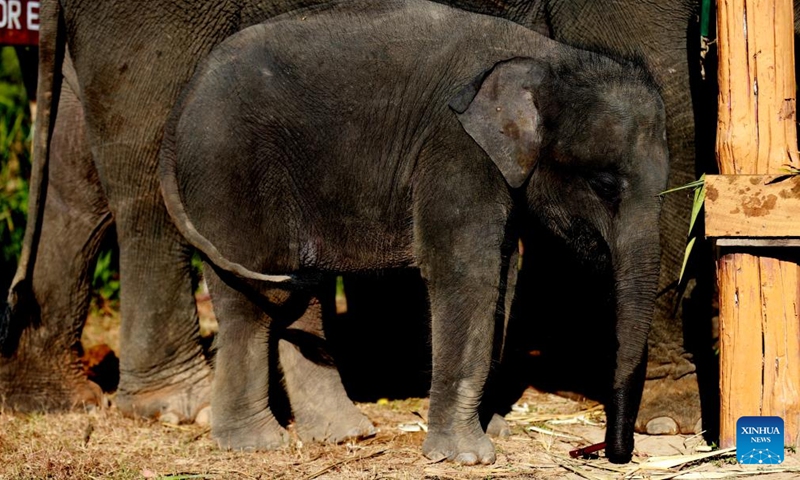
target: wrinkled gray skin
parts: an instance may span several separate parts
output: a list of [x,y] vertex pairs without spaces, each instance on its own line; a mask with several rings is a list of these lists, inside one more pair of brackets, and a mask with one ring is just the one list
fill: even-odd
[[[46,184],[48,189],[33,285],[42,318],[57,320],[50,328],[62,332],[62,336],[46,337],[53,330],[40,328],[26,330],[19,338],[19,343],[7,362],[20,368],[3,370],[5,406],[24,411],[60,409],[95,406],[101,402],[102,393],[96,384],[87,380],[75,355],[80,355],[80,334],[89,306],[90,276],[100,244],[113,225],[113,218],[88,146],[83,113],[77,94],[79,90],[72,61],[66,56],[63,68],[64,76],[59,99],[59,113],[52,138],[49,173],[54,179]],[[279,347],[286,387],[295,401],[292,413],[299,436],[308,440],[337,442],[347,439],[371,435],[375,432],[370,422],[355,408],[342,389],[338,375],[328,359],[309,361],[286,341],[281,341]],[[118,404],[125,414],[160,418],[164,421],[177,422],[195,418],[201,409],[209,410],[210,376],[205,365],[196,383],[179,388],[167,386],[165,395],[143,393],[135,404],[124,398]],[[286,332],[296,345],[316,344],[313,338],[325,339],[321,330],[321,306],[314,299]],[[21,356],[20,353],[38,352],[41,344],[60,355],[54,358],[48,355]],[[50,269],[82,272],[78,277],[47,275]],[[81,243],[67,241],[73,239],[84,239]],[[60,316],[64,312],[73,312],[70,316]]]
[[[155,164],[165,117],[200,60],[224,38],[245,27],[290,10],[320,2],[316,0],[253,2],[184,1],[180,2],[90,2],[86,0],[44,1],[42,5],[40,89],[28,229],[16,280],[9,297],[10,308],[0,326],[9,334],[0,363],[0,388],[7,407],[23,410],[55,409],[100,402],[99,392],[85,380],[78,361],[79,340],[88,301],[87,279],[104,226],[103,213],[108,208],[120,234],[122,273],[122,307],[120,404],[124,413],[155,416],[167,413],[189,421],[208,401],[209,374],[199,346],[185,243],[174,231],[155,190]],[[715,94],[706,92],[699,78],[695,0],[598,1],[530,0],[452,0],[458,7],[508,18],[568,44],[622,58],[640,59],[659,87],[665,104],[672,171],[670,186],[682,185],[709,166],[695,164],[695,158],[713,159]],[[709,349],[709,313],[698,307],[690,318],[677,303],[675,283],[682,253],[689,209],[687,196],[675,195],[666,198],[661,224],[664,251],[657,312],[650,338],[650,375],[659,379],[649,382],[639,420],[641,428],[657,416],[672,417],[682,432],[693,431],[700,414],[692,357],[697,363]],[[61,96],[66,105],[78,99],[85,109],[60,107],[63,47],[66,40],[76,59],[77,73],[70,92]],[[53,192],[91,192],[85,200],[74,194],[50,206]],[[55,174],[61,160],[78,174]],[[88,113],[84,138],[80,122],[69,120]],[[707,296],[692,294],[690,301],[708,305]],[[92,160],[79,147],[80,141],[93,150]],[[70,142],[71,154],[62,153],[61,141]],[[695,332],[684,344],[682,317],[688,333]],[[60,13],[67,28],[57,34]],[[707,293],[711,284],[707,277],[701,284]],[[708,140],[698,146],[694,138]]]
[[[83,404],[96,405],[103,394],[97,385],[87,380],[76,357],[81,329],[89,309],[90,272],[104,234],[112,223],[111,215],[95,169],[87,142],[82,108],[74,92],[78,90],[76,78],[70,64],[66,64],[61,93],[60,114],[52,139],[54,150],[48,174],[59,181],[48,183],[47,203],[43,213],[43,229],[38,247],[39,260],[33,271],[33,285],[42,318],[53,320],[45,328],[27,329],[20,339],[10,358],[0,361],[3,401],[7,407],[26,410],[31,409],[67,408]],[[76,272],[80,274],[52,275],[53,272]],[[74,243],[68,239],[81,239]],[[11,350],[7,344],[3,350]]]
[[[116,62],[109,56],[101,60],[91,57],[100,45],[114,51],[121,46],[89,39],[108,24],[111,31],[136,25],[126,19],[126,12],[96,12],[96,6],[77,2],[65,4],[63,12],[55,2],[42,5],[39,102],[35,159],[51,159],[35,162],[32,174],[29,225],[19,267],[0,334],[4,338],[0,374],[4,406],[25,412],[101,404],[101,391],[81,372],[79,340],[88,305],[89,277],[97,249],[113,218],[121,247],[122,292],[121,377],[116,403],[124,414],[160,418],[169,421],[190,421],[208,406],[211,373],[201,350],[188,262],[190,250],[166,215],[153,170],[141,169],[149,150],[155,166],[157,145],[147,148],[142,145],[160,137],[159,110],[151,102],[163,101],[161,123],[179,91],[142,86],[138,96],[130,85],[155,79],[151,74],[131,75],[126,66],[112,71],[125,77],[116,84],[98,84],[94,78],[109,78],[105,68]],[[373,434],[374,428],[347,398],[335,369],[313,357],[311,361],[296,348],[282,345],[280,349],[286,390],[293,399],[293,414],[301,439],[336,441]],[[159,35],[144,34],[131,48],[175,46],[176,38],[171,32],[190,25],[197,31],[186,36],[201,43],[210,26],[189,7],[181,19],[165,14],[160,18],[173,26],[150,25]],[[324,343],[320,328],[321,307],[316,303],[288,329],[295,345]],[[186,80],[203,50],[192,57],[183,47],[180,54],[157,65],[146,59],[149,68],[182,71]],[[63,32],[57,32],[59,14],[80,32],[68,38],[75,69],[66,57]],[[239,28],[224,22],[215,33],[216,43]],[[283,10],[247,11],[260,20]],[[81,55],[83,40],[96,44],[88,56]],[[223,16],[224,9],[208,12],[211,17]],[[148,108],[139,115],[131,114],[137,107]],[[83,18],[81,11],[104,18]],[[142,11],[130,6],[130,16]],[[151,132],[139,138],[142,128]]]
[[563,46],[514,23],[421,0],[387,2],[356,1],[279,17],[236,34],[213,50],[188,85],[167,124],[161,152],[161,183],[167,207],[182,234],[206,256],[215,272],[209,285],[220,324],[216,370],[212,393],[212,435],[224,448],[269,449],[286,441],[269,407],[270,348],[282,334],[282,325],[298,314],[319,275],[418,266],[427,283],[432,316],[433,369],[428,434],[422,450],[429,459],[488,464],[495,461],[494,449],[479,420],[479,408],[516,282],[516,240],[535,223],[542,224],[588,258],[608,256],[613,266],[616,304],[616,366],[608,417],[606,456],[615,463],[629,462],[633,448],[633,427],[643,388],[647,338],[654,307],[659,267],[659,193],[667,186],[668,160],[663,104],[643,72],[594,54]]

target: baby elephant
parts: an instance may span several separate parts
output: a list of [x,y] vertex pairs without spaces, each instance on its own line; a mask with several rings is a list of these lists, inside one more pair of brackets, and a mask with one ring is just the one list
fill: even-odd
[[607,456],[616,463],[629,462],[633,447],[633,429],[644,382],[646,341],[654,307],[659,265],[659,192],[666,188],[668,157],[662,100],[640,69],[564,46],[506,20],[464,12],[421,0],[355,0],[278,17],[235,34],[213,50],[186,88],[168,123],[161,153],[161,184],[167,207],[182,234],[204,254],[214,271],[210,284],[220,324],[216,374],[212,397],[213,437],[228,448],[273,448],[284,436],[270,409],[270,386],[279,327],[301,314],[320,277],[335,273],[418,266],[428,285],[432,318],[433,367],[428,434],[422,449],[427,458],[489,464],[495,460],[494,448],[481,425],[478,412],[505,317],[515,293],[517,240],[534,225],[543,225],[572,244],[583,255],[605,255],[613,266],[617,309],[616,365],[608,403]]

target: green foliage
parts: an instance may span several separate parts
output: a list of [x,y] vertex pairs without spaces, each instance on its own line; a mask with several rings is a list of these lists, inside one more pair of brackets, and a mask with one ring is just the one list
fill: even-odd
[[[0,50],[0,264],[5,272],[12,272],[20,255],[25,226],[28,198],[28,180],[30,168],[31,125],[27,98],[18,62],[13,48],[5,47]],[[9,281],[4,277],[0,282]]]
[[192,290],[197,293],[200,289],[200,285],[203,279],[203,259],[197,251],[194,251],[191,257],[190,264],[190,272],[192,283]]
[[781,169],[781,171],[782,171],[789,175],[794,176],[800,175],[800,168],[798,168],[789,164],[785,164]]
[[336,279],[335,295],[338,297],[343,297],[345,296],[345,292],[344,281],[343,276],[337,276]]
[[679,284],[682,280],[686,266],[697,237],[697,233],[693,234],[695,224],[704,203],[706,195],[705,178],[705,173],[697,180],[686,184],[660,193],[662,195],[687,189],[694,189],[694,196],[687,239],[687,245],[685,250],[684,257],[679,277]]
[[705,175],[704,173],[698,181],[699,185],[695,187],[694,196],[688,234],[689,239],[687,245],[679,277],[679,282],[682,281],[683,276],[688,260],[690,254],[697,237],[696,232],[693,236],[694,227],[699,214],[703,207],[706,196]]
[[97,259],[92,281],[93,298],[93,302],[95,306],[101,309],[106,307],[115,306],[119,299],[119,292],[120,288],[118,248],[114,246],[102,250]]

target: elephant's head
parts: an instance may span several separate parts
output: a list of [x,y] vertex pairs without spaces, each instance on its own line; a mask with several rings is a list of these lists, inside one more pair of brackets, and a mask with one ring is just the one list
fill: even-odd
[[633,447],[633,426],[640,401],[644,375],[646,341],[654,310],[660,262],[659,219],[661,201],[658,193],[666,189],[668,161],[664,108],[659,94],[639,68],[617,64],[601,56],[586,56],[550,65],[539,60],[520,58],[500,63],[466,89],[450,104],[467,133],[476,141],[498,167],[512,189],[524,190],[531,217],[573,246],[577,253],[590,261],[599,257],[610,259],[615,281],[618,347],[611,400],[609,405],[608,453],[611,460],[628,461]]

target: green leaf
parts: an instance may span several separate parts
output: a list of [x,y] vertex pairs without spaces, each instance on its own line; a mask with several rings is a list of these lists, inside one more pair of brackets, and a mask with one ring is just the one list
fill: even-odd
[[706,196],[705,173],[699,179],[686,185],[670,190],[673,191],[689,188],[695,188],[688,233],[687,234],[688,241],[685,250],[684,257],[679,277],[679,284],[682,282],[683,276],[692,250],[697,238],[693,233],[696,221],[702,209]]
[[679,277],[679,283],[681,283],[688,260],[694,244],[696,240],[696,236],[689,239],[686,247],[683,261]]
[[335,291],[335,295],[338,297],[344,297],[345,293],[344,283],[343,276],[337,276],[336,279]]
[[703,174],[699,179],[688,183],[659,193],[660,196],[679,191],[683,190],[696,188],[701,186],[704,184],[705,174]]
[[695,189],[690,222],[688,235],[692,236],[691,235],[697,218],[703,206],[706,195],[705,178],[705,174],[703,174],[698,181],[693,183],[699,182],[699,188]]
[[788,164],[785,164],[780,170],[788,174],[789,175],[800,175],[800,168],[798,168]]

